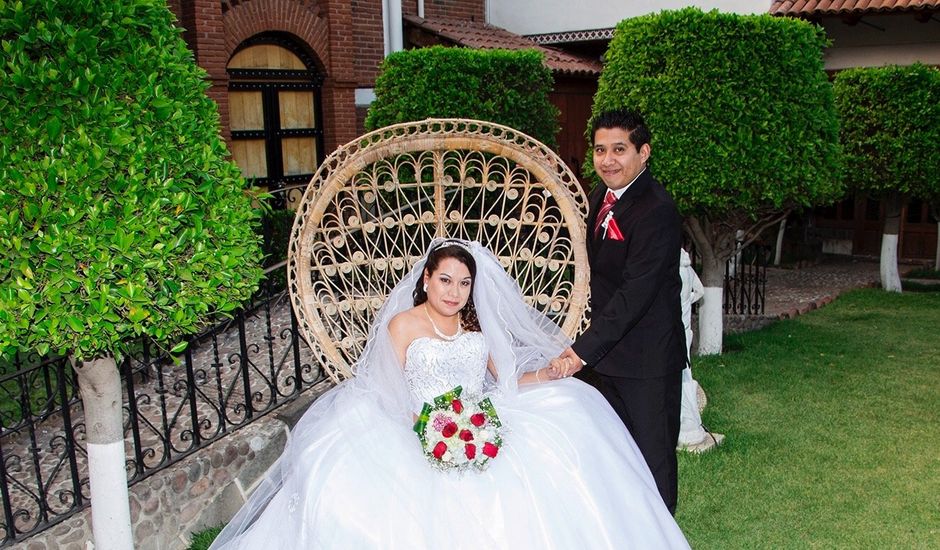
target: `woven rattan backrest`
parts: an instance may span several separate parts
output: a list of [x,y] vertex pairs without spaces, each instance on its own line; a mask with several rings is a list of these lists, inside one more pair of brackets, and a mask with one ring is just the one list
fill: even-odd
[[301,331],[334,381],[350,376],[350,367],[363,349],[370,323],[388,294],[420,258],[433,238],[441,236],[478,240],[493,251],[509,274],[518,281],[528,302],[557,321],[568,335],[574,335],[585,323],[588,276],[584,242],[587,202],[578,180],[554,152],[536,140],[510,128],[491,123],[460,119],[433,119],[378,129],[334,151],[319,168],[299,205],[291,237],[288,259],[288,284]]

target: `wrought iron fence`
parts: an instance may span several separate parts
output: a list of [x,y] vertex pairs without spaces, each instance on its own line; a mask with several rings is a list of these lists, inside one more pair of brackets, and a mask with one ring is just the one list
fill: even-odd
[[766,301],[767,268],[773,250],[768,246],[756,242],[743,248],[727,261],[724,285],[724,314],[764,315]]
[[[234,316],[191,338],[184,354],[176,358],[149,340],[138,341],[134,351],[119,362],[125,395],[124,403],[126,463],[129,485],[138,482],[297,397],[303,390],[329,381],[306,345],[302,345],[286,291],[283,256],[292,215],[274,210],[263,221],[266,276],[254,298]],[[0,365],[0,547],[8,546],[63,521],[89,504],[89,494],[85,428],[76,375],[65,358],[45,358],[33,353],[20,353]],[[284,189],[283,193],[296,193],[298,189]]]
[[[742,248],[726,262],[726,267],[723,292],[723,313],[728,314],[763,315],[765,311],[766,299],[767,270],[773,250],[769,246],[759,243],[754,243]],[[684,246],[688,249],[692,263],[698,273],[701,273],[700,263],[694,244],[688,240]],[[692,305],[692,311],[697,312],[701,302],[697,302]]]

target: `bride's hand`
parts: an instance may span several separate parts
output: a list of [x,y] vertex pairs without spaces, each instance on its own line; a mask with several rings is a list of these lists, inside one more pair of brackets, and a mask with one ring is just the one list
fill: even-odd
[[551,359],[549,363],[549,367],[551,374],[551,379],[567,378],[578,372],[581,368],[580,359],[574,360],[565,352],[561,356]]
[[558,379],[563,377],[564,367],[563,363],[560,358],[554,358],[549,361],[549,365],[545,368],[548,371],[549,379],[554,380]]

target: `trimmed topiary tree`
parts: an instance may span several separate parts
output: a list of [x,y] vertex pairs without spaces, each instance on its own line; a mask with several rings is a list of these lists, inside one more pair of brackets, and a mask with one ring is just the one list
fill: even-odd
[[738,15],[688,8],[624,20],[618,25],[608,51],[592,114],[619,108],[631,108],[643,113],[652,134],[651,170],[671,193],[685,219],[685,230],[693,240],[703,264],[704,301],[699,312],[699,353],[720,353],[722,348],[723,285],[726,262],[736,250],[736,232],[742,231],[745,245],[755,240],[767,228],[780,222],[792,210],[830,202],[840,197],[838,128],[831,87],[823,70],[822,51],[827,39],[819,28],[797,19]]
[[5,62],[0,67],[0,239],[0,347],[6,354],[20,348],[70,356],[78,377],[84,409],[95,544],[100,549],[132,547],[128,508],[122,417],[122,387],[114,358],[127,352],[129,343],[144,335],[168,343],[196,330],[210,314],[232,311],[254,292],[261,274],[255,212],[243,180],[220,139],[217,107],[206,95],[205,73],[195,65],[163,0],[19,0],[15,2],[0,0],[0,41]]
[[[834,83],[836,105],[842,121],[841,138],[845,154],[845,180],[850,189],[883,198],[885,208],[880,267],[882,285],[885,290],[901,292],[897,261],[901,209],[911,195],[930,201],[936,216],[940,198],[940,70],[920,64],[905,67],[897,66],[848,69],[837,74]],[[940,269],[940,257],[935,261]]]
[[436,46],[397,52],[384,59],[375,87],[376,98],[370,108],[365,122],[367,129],[372,130],[388,125],[432,118],[468,118],[494,122],[515,128],[552,147],[556,144],[558,110],[547,99],[554,83],[551,72],[543,63],[543,56],[537,51],[478,50]]

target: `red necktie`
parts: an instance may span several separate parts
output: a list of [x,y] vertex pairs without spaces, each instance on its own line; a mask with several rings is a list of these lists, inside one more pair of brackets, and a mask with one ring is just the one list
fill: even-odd
[[595,238],[599,233],[603,222],[617,201],[617,197],[612,191],[608,190],[607,194],[606,194],[602,205],[597,215],[595,223],[594,232]]

